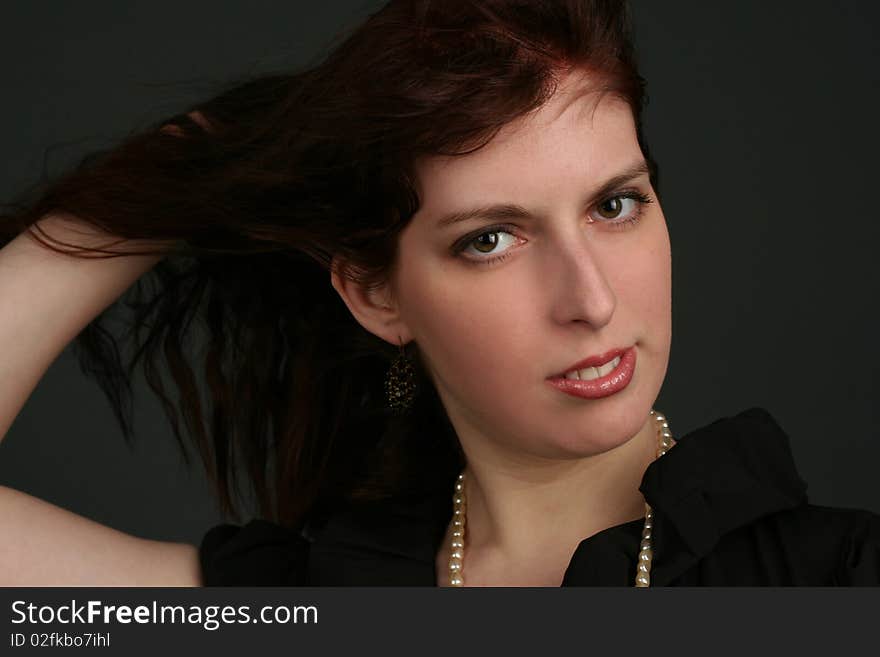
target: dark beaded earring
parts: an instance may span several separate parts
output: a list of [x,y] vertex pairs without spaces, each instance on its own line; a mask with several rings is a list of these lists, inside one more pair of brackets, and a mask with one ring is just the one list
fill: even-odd
[[395,414],[402,414],[411,408],[416,387],[414,369],[412,364],[406,355],[401,340],[399,354],[391,364],[385,379],[385,388],[388,401],[388,405]]

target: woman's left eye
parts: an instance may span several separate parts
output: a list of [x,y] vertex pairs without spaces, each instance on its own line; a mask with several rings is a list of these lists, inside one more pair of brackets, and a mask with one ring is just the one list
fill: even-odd
[[627,203],[634,203],[633,199],[628,199],[620,197],[613,197],[605,201],[598,206],[597,210],[599,214],[608,219],[615,219],[622,213]]
[[645,204],[652,202],[651,198],[639,192],[624,192],[608,198],[597,204],[591,214],[598,215],[598,223],[612,224],[615,228],[620,224],[628,224],[637,222],[640,218]]

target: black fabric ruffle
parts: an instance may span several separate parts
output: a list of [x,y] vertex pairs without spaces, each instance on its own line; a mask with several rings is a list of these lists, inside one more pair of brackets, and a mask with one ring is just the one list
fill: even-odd
[[224,524],[212,528],[203,536],[199,551],[204,586],[295,586],[304,584],[308,561],[309,543],[299,532],[262,519],[255,519],[243,526]]

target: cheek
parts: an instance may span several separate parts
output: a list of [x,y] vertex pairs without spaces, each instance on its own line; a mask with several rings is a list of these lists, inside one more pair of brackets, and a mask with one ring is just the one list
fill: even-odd
[[649,217],[643,220],[644,224],[639,231],[637,238],[623,257],[626,266],[612,268],[609,263],[609,271],[617,272],[617,278],[626,289],[647,297],[668,296],[671,282],[671,251],[668,231],[663,213],[658,210]]
[[[517,316],[517,311],[510,304],[485,290],[476,291],[472,289],[466,295],[460,292],[467,287],[456,285],[448,279],[443,286],[436,285],[430,289],[432,294],[421,296],[408,314],[408,320],[416,339],[420,343],[426,361],[439,376],[451,384],[466,386],[476,378],[512,376],[506,369],[512,367],[509,355],[513,346],[519,343],[518,326],[512,319]],[[501,307],[507,308],[505,312],[498,312]]]
[[628,297],[632,300],[627,304],[637,312],[655,321],[670,310],[671,278],[668,256],[658,251],[653,251],[646,257],[631,269],[621,287],[625,287]]
[[511,353],[521,353],[529,343],[530,331],[523,319],[534,314],[534,308],[524,294],[512,294],[510,285],[474,287],[472,274],[462,276],[451,268],[447,271],[429,271],[410,269],[408,276],[402,276],[401,299],[405,320],[420,348],[425,364],[444,387],[478,395],[490,382],[509,383],[523,378],[522,363],[510,357]]
[[648,236],[647,244],[639,258],[634,260],[624,284],[627,288],[631,297],[630,307],[640,314],[660,347],[670,339],[671,323],[671,254],[669,238],[665,223],[661,215],[661,221],[657,223],[657,229]]

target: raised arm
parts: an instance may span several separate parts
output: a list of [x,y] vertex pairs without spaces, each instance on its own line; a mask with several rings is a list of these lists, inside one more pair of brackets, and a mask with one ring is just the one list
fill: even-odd
[[[95,317],[161,259],[161,255],[142,255],[103,259],[74,257],[46,249],[25,231],[0,250],[0,362],[0,436],[4,436],[39,380],[68,343]],[[4,528],[0,542],[0,585],[79,585],[176,586],[199,585],[200,572],[195,546],[146,540],[120,532],[26,494],[0,486],[0,513]],[[53,215],[38,223],[50,237],[84,246],[106,246],[115,240],[63,215]]]
[[[230,160],[212,140],[213,127],[196,111],[180,124],[168,124],[160,132],[183,138],[178,140],[146,132],[126,139],[119,148],[91,156],[74,171],[53,184],[33,204],[29,199],[23,212],[3,216],[0,237],[0,441],[5,436],[44,373],[61,352],[129,288],[169,253],[193,255],[192,259],[159,273],[162,294],[153,299],[158,305],[140,304],[156,311],[157,323],[141,314],[133,327],[161,330],[178,307],[199,309],[200,294],[216,291],[214,277],[227,269],[215,269],[218,253],[234,252],[251,225],[243,222],[236,231],[223,223],[229,216],[221,209],[235,204],[218,198],[216,180]],[[190,586],[202,584],[197,547],[131,536],[21,492],[0,485],[0,585],[75,585]],[[175,383],[185,388],[193,379],[181,347],[163,335],[162,355],[174,362]],[[88,342],[88,357],[103,358],[93,343]],[[186,341],[188,324],[171,338]],[[154,331],[137,346],[151,347]],[[196,277],[203,286],[185,287]],[[146,349],[145,366],[155,353]],[[207,253],[207,266],[198,258]],[[58,252],[40,242],[57,245]],[[80,250],[69,255],[71,244]]]
[[[0,249],[0,383],[0,441],[4,437],[29,396],[51,364],[75,336],[138,279],[161,259],[161,255],[135,255],[112,258],[84,258],[58,253],[38,243],[26,230]],[[44,217],[35,224],[51,238],[86,248],[110,248],[114,251],[144,250],[145,245],[154,249],[159,245],[120,240],[111,235],[99,233],[95,228],[69,215],[54,213]],[[209,128],[206,120],[199,112],[192,112],[189,117],[202,128]],[[180,127],[169,124],[161,131],[181,135]]]
[[[162,256],[128,256],[104,259],[75,257],[55,252],[39,244],[25,231],[0,250],[0,382],[0,439],[4,437],[26,401],[48,368],[73,338],[93,319],[116,299],[142,275],[160,260]],[[54,215],[37,222],[46,233],[63,241],[96,247],[110,244],[113,239],[62,215]]]

